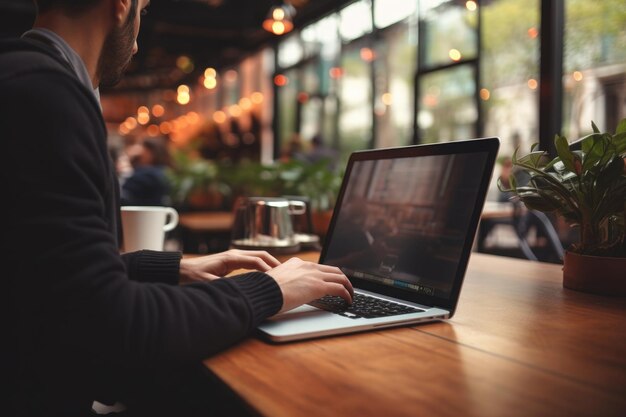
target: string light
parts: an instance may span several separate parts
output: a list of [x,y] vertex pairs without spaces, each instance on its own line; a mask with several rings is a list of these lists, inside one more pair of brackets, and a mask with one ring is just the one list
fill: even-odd
[[279,74],[274,77],[274,84],[280,87],[287,85],[288,81],[288,79],[285,75],[281,74]]
[[246,97],[244,97],[239,100],[239,105],[243,110],[247,110],[251,109],[252,105],[252,100]]
[[206,79],[205,77],[203,84],[206,89],[211,90],[217,87],[217,81],[216,79],[211,77],[207,77]]
[[336,79],[340,78],[343,74],[343,70],[339,67],[333,67],[329,69],[329,74],[332,79]]
[[251,99],[252,103],[256,104],[260,104],[262,103],[264,98],[262,93],[260,92],[254,92],[253,94],[252,92]]
[[190,90],[188,86],[183,84],[183,85],[178,86],[177,91],[177,97],[176,99],[179,104],[184,105],[188,104],[190,101]]
[[365,47],[360,49],[360,55],[361,59],[367,62],[372,62],[375,58],[375,54],[373,50],[369,48]]
[[165,111],[164,107],[163,106],[159,104],[155,104],[152,108],[152,112],[153,116],[157,117],[161,117],[164,115]]
[[151,124],[147,129],[147,132],[150,137],[155,137],[159,135],[160,131],[159,126],[155,124]]
[[227,118],[225,113],[223,111],[220,110],[213,113],[213,119],[216,123],[220,124],[225,122]]
[[455,49],[451,49],[449,52],[449,57],[454,61],[458,61],[460,60],[462,55],[461,54],[459,50]]

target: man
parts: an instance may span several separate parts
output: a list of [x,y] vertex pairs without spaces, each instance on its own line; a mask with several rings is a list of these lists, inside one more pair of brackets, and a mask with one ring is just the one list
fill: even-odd
[[[116,83],[135,51],[141,16],[150,0],[36,0],[39,11],[33,28],[20,39],[0,43],[0,136],[3,150],[0,168],[3,191],[2,214],[2,311],[0,315],[3,334],[0,373],[5,380],[3,415],[89,415],[93,400],[121,400],[143,411],[143,398],[158,404],[148,412],[155,413],[165,397],[174,395],[177,386],[202,359],[244,338],[265,318],[327,294],[339,295],[350,302],[352,289],[348,280],[337,268],[293,260],[281,264],[267,253],[234,251],[183,261],[178,253],[144,251],[120,256],[118,188],[106,145],[106,133],[98,99],[98,85]],[[230,278],[218,279],[239,267],[258,271]]]

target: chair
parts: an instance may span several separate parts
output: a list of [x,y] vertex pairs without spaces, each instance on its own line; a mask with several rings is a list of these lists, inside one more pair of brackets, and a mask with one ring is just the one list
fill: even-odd
[[[561,263],[564,256],[564,249],[557,232],[551,221],[546,214],[538,211],[525,209],[521,204],[515,203],[512,224],[519,241],[519,247],[525,257],[530,260]],[[536,246],[531,246],[528,239],[531,231],[534,227],[536,235],[546,239],[546,245],[540,248]]]

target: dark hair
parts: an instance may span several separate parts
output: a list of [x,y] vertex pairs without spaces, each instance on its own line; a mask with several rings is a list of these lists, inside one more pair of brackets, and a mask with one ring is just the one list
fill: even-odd
[[159,166],[170,166],[170,157],[165,138],[147,138],[142,141],[142,146],[146,149],[152,154],[153,158],[153,164]]
[[[102,0],[34,0],[34,2],[37,7],[38,13],[43,13],[55,9],[61,9],[73,14],[76,13],[80,13],[90,9],[100,2]],[[137,0],[132,0],[133,5],[136,6]]]

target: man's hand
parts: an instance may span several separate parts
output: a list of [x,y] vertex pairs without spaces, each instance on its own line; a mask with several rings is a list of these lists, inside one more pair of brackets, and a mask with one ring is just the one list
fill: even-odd
[[265,272],[280,265],[280,262],[270,254],[264,251],[250,251],[233,249],[225,252],[195,258],[183,259],[180,264],[180,283],[186,283],[211,280],[220,278],[237,269],[244,269],[255,270]]
[[353,289],[351,283],[338,267],[303,261],[297,258],[291,258],[290,260],[272,269],[266,273],[274,278],[280,287],[283,295],[283,305],[280,312],[284,312],[326,295],[341,296],[347,303],[352,303]]

